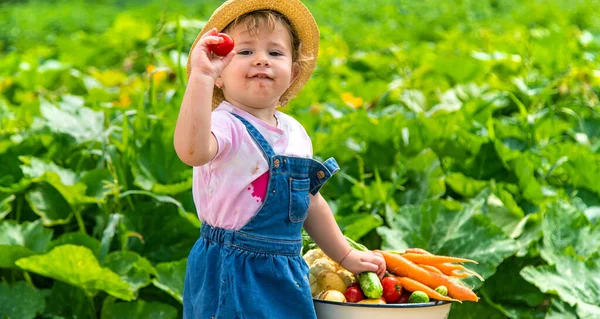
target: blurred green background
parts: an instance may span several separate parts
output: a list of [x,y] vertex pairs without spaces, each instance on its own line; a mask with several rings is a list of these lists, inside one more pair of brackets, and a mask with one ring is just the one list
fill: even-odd
[[[472,258],[480,262],[471,268],[484,276],[484,282],[471,278],[464,280],[482,299],[477,303],[454,304],[449,318],[599,318],[600,221],[600,128],[599,104],[600,2],[587,0],[459,1],[318,0],[305,2],[319,23],[321,34],[320,56],[314,75],[300,95],[282,110],[298,118],[312,138],[316,159],[335,157],[343,169],[322,189],[345,235],[373,249],[425,248],[434,253]],[[185,87],[187,53],[204,22],[222,1],[5,1],[0,4],[0,318],[180,318],[186,256],[198,236],[199,224],[191,197],[191,169],[177,160],[172,143],[174,126]],[[307,237],[305,251],[313,246]]]

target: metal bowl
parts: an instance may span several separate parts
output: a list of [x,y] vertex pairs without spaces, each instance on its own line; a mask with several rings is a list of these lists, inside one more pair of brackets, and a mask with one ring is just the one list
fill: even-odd
[[451,303],[446,301],[438,301],[425,303],[411,304],[368,304],[346,303],[323,300],[313,298],[313,300],[318,319],[363,319],[367,318],[388,319],[447,319],[451,308]]

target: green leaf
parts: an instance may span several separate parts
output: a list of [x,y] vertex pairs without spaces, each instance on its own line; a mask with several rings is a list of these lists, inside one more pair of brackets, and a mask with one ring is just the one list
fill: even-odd
[[130,289],[134,292],[134,296],[137,297],[138,290],[150,284],[151,280],[150,276],[155,274],[155,270],[148,260],[142,257],[136,253],[131,251],[115,251],[107,255],[104,265],[109,268],[115,273],[120,276],[122,280],[126,282],[130,285]]
[[369,214],[363,213],[365,214],[353,214],[342,219],[338,221],[338,223],[344,234],[351,239],[358,240],[368,233],[372,230],[382,225],[384,220],[378,215]]
[[516,175],[518,179],[518,183],[522,193],[523,197],[533,202],[537,202],[541,201],[544,197],[541,186],[534,175],[534,171],[535,167],[534,163],[525,156],[521,156],[511,162]]
[[180,215],[187,220],[195,227],[200,228],[201,223],[198,218],[196,214],[187,212],[181,203],[170,196],[160,195],[145,191],[139,191],[134,190],[125,192],[120,195],[121,198],[132,195],[144,195],[149,196],[162,203],[167,203],[175,205]]
[[48,183],[38,183],[33,189],[28,192],[25,196],[29,204],[35,213],[41,217],[44,225],[49,226],[64,224],[68,224],[73,214],[73,210],[69,204],[61,194],[61,193]]
[[444,174],[438,156],[431,149],[427,149],[408,161],[407,165],[409,180],[407,190],[401,193],[399,202],[407,204],[417,204],[429,199],[434,199],[438,198],[444,194],[446,190],[444,182]]
[[594,315],[600,315],[600,306],[598,306],[598,300],[600,300],[600,279],[597,275],[600,271],[600,255],[596,253],[587,260],[583,261],[574,256],[564,255],[558,255],[554,257],[555,265],[545,265],[536,267],[531,265],[524,268],[520,273],[526,280],[540,288],[542,292],[558,295],[564,301],[572,306],[576,306],[577,313],[580,317],[587,318],[593,318]]
[[[170,204],[162,204],[158,203],[153,200],[143,202],[138,200],[133,210],[124,212],[125,217],[123,223],[128,233],[134,233],[138,235],[130,237],[127,243],[127,249],[134,251],[147,258],[153,263],[164,262],[185,258],[199,237],[199,230],[186,219],[182,218],[178,213],[175,206]],[[152,199],[146,197],[140,198]]]
[[142,300],[130,302],[120,302],[116,303],[112,300],[103,304],[101,319],[173,319],[177,318],[178,312],[173,306],[157,302],[147,302]]
[[553,298],[550,304],[550,308],[547,315],[546,315],[545,319],[579,319],[576,312],[575,308],[570,306],[566,303],[557,298]]
[[96,311],[90,301],[91,300],[82,289],[60,281],[54,281],[50,293],[46,299],[46,306],[45,313],[51,314],[55,316],[60,316],[66,318],[88,318],[92,316],[95,317],[95,311]]
[[47,128],[54,132],[68,135],[74,138],[77,143],[84,143],[90,141],[96,141],[101,142],[105,140],[104,129],[104,114],[102,111],[96,112],[88,108],[83,106],[84,101],[83,98],[70,95],[63,95],[63,101],[59,103],[58,107],[43,99],[40,99],[40,112]]
[[[518,207],[509,193],[503,190],[499,190],[500,194],[504,199],[503,200],[494,194],[493,193],[488,196],[484,208],[485,213],[489,217],[493,224],[501,228],[508,237],[513,239],[521,235],[526,221],[524,212]],[[505,206],[504,200],[509,204]]]
[[[475,201],[465,206],[459,211],[451,210],[444,206],[442,201],[437,200],[424,203],[418,206],[414,205],[403,206],[396,214],[390,211],[386,212],[386,220],[390,228],[396,231],[393,235],[398,236],[411,247],[418,247],[426,249],[435,254],[462,257],[472,259],[478,262],[478,265],[469,265],[468,268],[477,272],[485,278],[491,276],[502,261],[513,254],[517,248],[515,241],[511,240],[497,227],[490,222],[489,218],[481,214],[483,200]],[[390,237],[390,232],[381,231],[385,227],[379,227],[378,232],[383,238],[382,249],[400,250],[406,247],[394,247],[389,244],[397,240]],[[482,284],[474,278],[467,278],[466,282],[473,288]]]
[[486,181],[481,181],[477,180],[467,177],[461,173],[452,173],[447,175],[445,179],[446,184],[455,192],[460,195],[466,198],[470,198],[474,197],[490,184]]
[[19,281],[13,285],[9,285],[5,283],[0,283],[0,316],[8,316],[8,318],[31,319],[35,318],[37,314],[41,314],[44,309],[45,305],[44,299],[38,290],[30,286],[25,281]]
[[484,318],[489,319],[506,319],[506,317],[499,311],[482,300],[476,303],[472,302],[465,302],[461,304],[457,303],[452,303],[451,310],[448,319],[480,319]]
[[585,214],[577,210],[569,204],[564,202],[556,202],[548,206],[545,216],[542,222],[542,229],[544,234],[543,241],[543,245],[540,251],[542,256],[548,263],[552,265],[556,263],[556,259],[563,255],[563,252],[569,247],[573,248],[577,255],[586,258],[600,249],[600,227],[593,227],[586,218]]
[[16,197],[15,195],[0,193],[0,221],[1,221],[11,212],[12,208],[11,203],[13,202]]
[[78,181],[86,186],[86,190],[85,195],[91,197],[104,200],[103,199],[110,193],[110,189],[105,185],[108,183],[114,183],[113,177],[107,169],[94,169],[83,173]]
[[21,258],[33,255],[39,253],[44,253],[52,236],[53,231],[43,227],[41,221],[29,222],[25,222],[22,224],[18,224],[14,221],[9,220],[0,222],[0,268],[11,268],[15,267],[15,261]]
[[505,304],[525,306],[529,309],[540,306],[545,301],[546,297],[537,287],[523,279],[519,274],[520,270],[526,266],[537,263],[536,261],[526,258],[518,258],[512,257],[505,260],[498,268],[495,274],[486,280],[481,289],[481,293],[485,295],[487,299],[493,300],[497,304]]
[[134,296],[129,284],[123,281],[117,274],[106,268],[101,267],[98,262],[92,251],[87,248],[68,244],[61,246],[55,248],[47,254],[28,257],[20,259],[16,263],[21,269],[29,271],[67,283],[80,288],[84,290],[87,296],[93,297],[100,290],[123,300],[132,300]]
[[155,268],[157,273],[156,277],[153,281],[153,285],[166,292],[180,302],[182,302],[183,288],[187,262],[187,258],[179,261],[163,263],[157,264]]
[[98,257],[100,252],[100,243],[97,239],[90,236],[84,233],[80,232],[70,232],[62,235],[57,239],[52,241],[48,244],[47,251],[54,249],[56,247],[68,244],[85,247],[89,249]]

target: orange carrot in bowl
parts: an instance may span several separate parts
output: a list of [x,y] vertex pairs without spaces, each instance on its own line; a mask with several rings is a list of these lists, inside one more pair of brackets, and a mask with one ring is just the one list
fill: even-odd
[[413,292],[418,290],[423,292],[433,299],[439,300],[450,301],[456,301],[461,302],[461,301],[442,295],[436,291],[425,285],[415,280],[411,279],[407,277],[396,277],[401,286],[407,290]]
[[[483,281],[484,279],[483,277],[474,271],[468,269],[462,265],[453,264],[449,263],[441,263],[439,264],[430,265],[440,270],[443,274],[459,278],[465,278],[472,275]],[[458,273],[457,271],[463,271],[462,273]]]
[[433,254],[424,249],[420,248],[408,248],[405,251],[405,253],[424,254],[427,255],[433,255]]
[[448,276],[430,272],[420,267],[414,263],[400,255],[380,250],[374,251],[382,254],[386,262],[386,267],[389,272],[397,276],[407,277],[417,281],[433,289],[439,286],[443,285],[447,287],[449,296],[455,299],[473,301],[477,302],[479,299],[477,296],[472,290],[458,282],[453,281],[452,282]]
[[464,258],[448,256],[431,255],[421,254],[410,253],[406,253],[401,256],[415,263],[432,265],[433,264],[444,263],[459,262],[457,263],[464,262],[468,262],[478,264],[476,261]]
[[435,267],[430,265],[419,264],[417,265],[431,272],[439,274],[443,274],[442,271]]

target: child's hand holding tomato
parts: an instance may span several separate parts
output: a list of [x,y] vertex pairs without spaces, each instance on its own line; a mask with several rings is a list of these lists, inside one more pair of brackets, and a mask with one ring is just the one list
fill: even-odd
[[[208,76],[215,80],[219,77],[224,68],[229,64],[237,52],[232,50],[234,45],[233,39],[223,33],[219,34],[215,28],[214,28],[204,34],[196,44],[191,57],[191,68],[192,72]],[[213,56],[213,52],[222,58]]]

